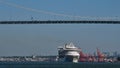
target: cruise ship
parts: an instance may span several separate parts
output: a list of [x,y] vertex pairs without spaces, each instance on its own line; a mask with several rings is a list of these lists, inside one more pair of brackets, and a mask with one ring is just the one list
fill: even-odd
[[66,44],[62,47],[58,47],[58,60],[61,61],[61,60],[67,62],[78,62],[79,60],[80,55],[79,52],[80,54],[80,49],[76,47],[75,46],[73,43],[69,43],[71,44]]

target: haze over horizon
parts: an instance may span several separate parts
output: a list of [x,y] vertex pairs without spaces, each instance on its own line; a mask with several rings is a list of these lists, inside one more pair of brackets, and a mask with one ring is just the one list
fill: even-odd
[[[57,55],[57,47],[60,46],[64,45],[66,43],[72,42],[77,46],[81,48],[82,48],[83,52],[87,53],[91,53],[95,52],[97,47],[103,52],[112,52],[116,51],[119,52],[120,48],[120,25],[118,24],[28,24],[30,25],[24,24],[9,24],[5,25],[1,24],[0,27],[0,56],[14,56],[18,55],[22,56],[31,55]],[[61,1],[51,0],[46,1],[44,0],[18,0],[1,0],[0,3],[0,21],[13,20],[31,20],[31,16],[32,17],[36,20],[59,20],[57,19],[77,20],[73,18],[67,18],[66,15],[70,15],[75,16],[83,16],[104,17],[108,16],[109,17],[120,17],[120,11],[119,7],[120,5],[120,1],[116,0],[117,1],[111,0],[85,0],[74,0],[76,1],[71,0],[67,1],[68,0],[59,0]],[[66,14],[65,15],[61,15],[64,14]]]

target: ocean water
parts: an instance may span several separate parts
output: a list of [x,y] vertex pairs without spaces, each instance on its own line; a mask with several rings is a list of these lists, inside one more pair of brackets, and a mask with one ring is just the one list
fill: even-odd
[[65,62],[0,62],[0,68],[120,68],[120,63],[94,63],[96,62],[92,63],[94,62],[88,62],[90,63],[86,62],[77,63]]

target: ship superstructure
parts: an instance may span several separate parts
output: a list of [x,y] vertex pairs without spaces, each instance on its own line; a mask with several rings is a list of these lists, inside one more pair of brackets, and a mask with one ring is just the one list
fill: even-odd
[[66,62],[78,62],[80,56],[79,51],[80,53],[80,49],[76,47],[75,47],[73,43],[69,43],[71,44],[66,44],[62,47],[59,47],[58,50],[58,59],[61,60],[65,61]]

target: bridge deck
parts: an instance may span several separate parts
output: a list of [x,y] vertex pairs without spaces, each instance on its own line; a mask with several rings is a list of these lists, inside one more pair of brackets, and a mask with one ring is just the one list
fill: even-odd
[[0,21],[0,24],[120,24],[120,21]]

